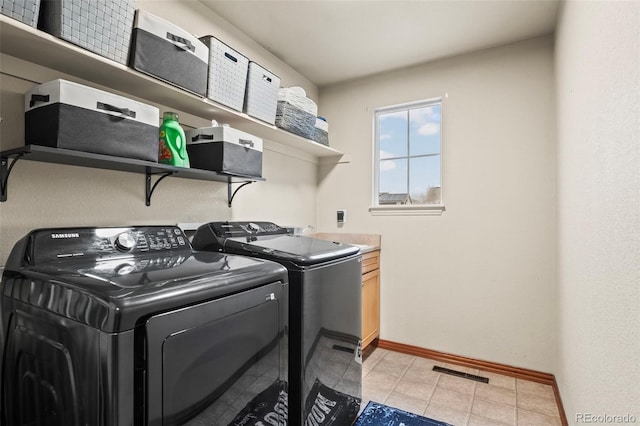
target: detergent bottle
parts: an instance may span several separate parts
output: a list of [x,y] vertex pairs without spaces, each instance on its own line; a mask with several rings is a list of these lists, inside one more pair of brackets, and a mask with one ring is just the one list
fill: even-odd
[[186,139],[185,134],[178,121],[179,117],[177,113],[173,112],[164,112],[163,117],[163,122],[160,128],[159,151],[159,162],[162,163],[180,167],[190,167],[190,164],[186,148]]

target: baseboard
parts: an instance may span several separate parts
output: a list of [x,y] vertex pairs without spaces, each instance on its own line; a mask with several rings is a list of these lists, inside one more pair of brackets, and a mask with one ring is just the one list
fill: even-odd
[[568,426],[568,422],[561,398],[559,389],[555,376],[554,377],[552,387],[554,391],[555,398],[557,403],[560,415],[560,418],[563,426]]
[[503,364],[475,359],[428,349],[400,343],[379,339],[377,342],[377,347],[403,353],[432,359],[438,361],[500,374],[512,377],[550,385],[553,389],[563,426],[568,425],[556,380],[554,374],[540,372],[533,370],[511,366]]

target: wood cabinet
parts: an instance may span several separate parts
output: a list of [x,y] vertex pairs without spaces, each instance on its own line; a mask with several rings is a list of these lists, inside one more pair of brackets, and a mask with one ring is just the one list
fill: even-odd
[[380,257],[380,250],[377,250],[363,254],[362,259],[362,337],[363,341],[362,345],[363,349],[379,337],[380,323],[380,277],[379,273]]

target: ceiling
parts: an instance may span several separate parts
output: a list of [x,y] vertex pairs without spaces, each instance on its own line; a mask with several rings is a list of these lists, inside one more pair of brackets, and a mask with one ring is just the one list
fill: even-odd
[[199,0],[208,7],[320,87],[352,79],[529,38],[554,32],[560,0],[377,0]]

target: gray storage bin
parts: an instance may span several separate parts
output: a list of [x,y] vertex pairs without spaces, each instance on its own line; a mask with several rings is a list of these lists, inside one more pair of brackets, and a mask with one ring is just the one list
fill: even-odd
[[40,25],[41,29],[57,37],[75,44],[95,53],[108,58],[122,64],[127,63],[135,9],[135,0],[42,0]]
[[190,130],[186,132],[187,144],[187,149],[192,168],[201,169],[253,177],[262,177],[263,140],[255,136],[227,126],[217,126]]
[[276,119],[275,123],[277,127],[305,138],[310,139],[313,137],[315,126],[315,116],[303,110],[288,102],[279,100],[277,103]]
[[0,13],[3,15],[8,16],[30,26],[35,28],[37,26],[40,7],[40,0],[0,0]]
[[158,156],[159,124],[159,112],[158,108],[121,96],[69,81],[58,79],[35,87],[25,94],[25,144],[32,144],[157,162]]
[[275,121],[278,97],[278,91],[280,83],[280,78],[254,62],[250,60],[248,70],[247,86],[244,106],[243,110],[248,115],[266,122],[273,125]]
[[247,79],[247,75],[249,60],[244,56],[211,35],[199,38],[209,49],[209,60],[207,94],[207,98],[242,112]]
[[319,117],[316,117],[315,122],[314,130],[312,140],[314,141],[329,146],[328,133],[328,123],[323,119]]
[[130,59],[130,66],[137,70],[204,97],[206,94],[209,51],[208,47],[196,37],[183,29],[166,20],[141,10],[137,10],[135,18],[132,40],[132,51]]
[[276,126],[305,138],[310,139],[314,136],[315,119],[317,114],[317,106],[315,102],[306,96],[305,90],[298,85],[293,87],[279,89],[277,110],[276,115]]

